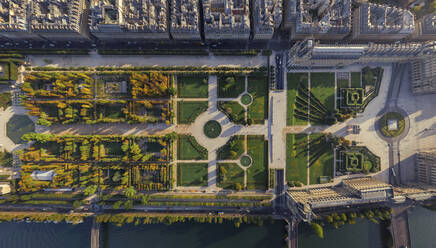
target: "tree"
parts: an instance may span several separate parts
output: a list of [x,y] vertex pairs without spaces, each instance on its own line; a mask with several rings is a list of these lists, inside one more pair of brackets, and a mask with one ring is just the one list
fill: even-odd
[[118,201],[116,202],[112,205],[113,210],[114,209],[119,209],[122,203],[122,201]]
[[84,194],[87,196],[91,195],[95,193],[97,189],[97,185],[90,185],[92,186],[88,186],[84,191]]
[[136,194],[137,193],[135,189],[131,186],[127,188],[126,188],[124,192],[124,195],[128,198],[130,199],[134,197]]
[[119,171],[116,171],[114,174],[113,178],[112,176],[112,181],[115,182],[119,182],[121,179],[121,175]]
[[73,208],[77,208],[81,206],[81,201],[77,200],[73,202]]
[[226,168],[224,166],[220,166],[220,174],[224,176],[227,172]]
[[250,118],[248,118],[247,121],[247,125],[249,126],[253,124],[253,120]]
[[242,190],[242,187],[240,183],[235,183],[234,186],[235,190],[240,191]]
[[312,229],[319,238],[323,239],[324,237],[323,233],[323,229],[322,226],[314,222],[313,221],[310,225]]
[[124,202],[124,207],[125,209],[129,209],[133,208],[133,204],[134,205],[132,200],[128,200]]
[[143,195],[141,198],[141,202],[143,205],[147,205],[148,202],[151,197],[149,196],[151,195],[146,194],[148,195]]

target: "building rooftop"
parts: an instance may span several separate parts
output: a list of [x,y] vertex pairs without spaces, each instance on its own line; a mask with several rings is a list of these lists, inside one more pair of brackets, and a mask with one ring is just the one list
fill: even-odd
[[261,33],[265,32],[269,33],[273,33],[274,29],[280,25],[282,21],[282,8],[283,4],[281,0],[259,0],[255,2],[255,11],[254,9],[255,14],[254,21],[256,24],[256,31]]
[[29,20],[30,26],[33,31],[47,31],[51,32],[60,31],[80,31],[82,11],[83,11],[83,0],[37,0],[30,2],[31,8],[31,12]]
[[134,32],[148,32],[152,33],[161,32],[167,32],[167,4],[165,0],[122,0],[118,1],[112,0],[92,0],[90,8],[91,9],[90,22],[90,32],[121,32],[125,31]]
[[433,14],[429,14],[423,17],[422,21],[423,25],[422,32],[425,34],[436,34],[436,13],[431,13]]
[[296,33],[301,33],[305,34],[316,33],[320,34],[339,33],[344,34],[351,31],[351,0],[300,0],[297,3],[297,7],[298,15],[296,23]]
[[361,21],[360,32],[363,34],[393,34],[400,33],[404,34],[413,33],[415,26],[414,15],[410,11],[398,8],[385,5],[367,3],[361,5],[361,10],[360,15]]
[[198,1],[188,0],[172,0],[171,8],[172,8],[171,22],[171,26],[172,32],[180,32],[195,33],[199,33],[199,20]]
[[292,199],[295,202],[306,206],[305,209],[311,209],[338,206],[343,206],[357,204],[363,204],[373,202],[388,200],[392,195],[392,186],[369,177],[346,179],[339,184],[332,186],[321,186],[305,189],[292,189],[288,190],[288,194]]
[[248,34],[250,33],[249,0],[203,0],[204,22],[204,29],[207,36],[207,33],[228,34],[233,34],[237,35]]
[[27,0],[0,0],[0,31],[27,31]]

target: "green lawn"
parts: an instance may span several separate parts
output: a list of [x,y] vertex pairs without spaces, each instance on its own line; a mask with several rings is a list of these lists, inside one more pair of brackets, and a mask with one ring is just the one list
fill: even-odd
[[320,72],[318,73],[311,73],[311,91],[314,96],[318,98],[319,101],[325,105],[328,110],[333,111],[334,111],[334,105],[335,83],[335,74],[333,73],[324,72]]
[[232,136],[230,140],[223,147],[218,150],[218,160],[235,160],[239,158],[245,151],[245,136],[241,135],[236,135],[238,136]]
[[245,109],[237,102],[233,101],[231,102],[220,102],[216,103],[220,106],[220,110],[224,112],[229,118],[230,120],[236,124],[239,124],[244,125],[246,121],[245,116]]
[[25,134],[30,132],[34,132],[35,128],[35,126],[28,116],[24,115],[13,115],[11,119],[7,122],[6,129],[7,136],[16,144],[24,143],[25,142],[21,140],[21,137]]
[[218,97],[221,98],[235,98],[239,96],[245,89],[245,76],[239,75],[241,76],[218,76]]
[[5,109],[12,105],[11,93],[9,92],[3,92],[5,93],[0,93],[0,107],[3,107]]
[[253,99],[252,104],[248,106],[248,118],[252,119],[254,124],[263,124],[265,119],[268,119],[268,91],[269,93],[267,77],[263,76],[248,76],[248,92],[252,95]]
[[268,146],[267,141],[265,141],[263,136],[256,135],[256,136],[249,135],[247,138],[247,145],[248,153],[251,157],[253,161],[251,166],[247,170],[247,189],[252,190],[254,189],[265,190],[268,188]]
[[179,135],[177,143],[177,156],[178,160],[207,160],[208,158],[208,154],[207,150],[203,147],[199,145],[193,136],[185,135]]
[[179,101],[178,103],[177,101],[177,120],[178,124],[188,124],[193,123],[198,116],[202,113],[206,111],[208,107],[208,103],[207,101],[195,102],[183,102]]
[[359,88],[363,87],[361,85],[361,73],[359,72],[351,72],[351,87],[354,88]]
[[302,120],[294,117],[295,103],[297,95],[297,90],[300,83],[300,82],[307,86],[308,82],[308,73],[288,73],[287,76],[287,124],[288,126],[299,125],[307,125],[307,121],[306,120]]
[[181,163],[177,164],[177,185],[180,186],[207,186],[208,184],[208,164],[206,163]]
[[207,98],[208,96],[208,76],[178,76],[177,79],[177,85],[178,97],[181,98]]
[[[217,186],[226,189],[235,189],[235,184],[238,183],[244,188],[244,172],[237,164],[233,163],[222,163],[217,165]],[[222,171],[221,167],[222,168],[226,171],[224,175],[222,175]]]
[[2,69],[3,70],[0,75],[0,81],[7,81],[11,80],[10,73],[10,65],[11,63],[6,62],[2,62],[1,61],[0,66]]
[[[286,151],[287,149],[286,158],[286,181],[298,181],[306,185],[307,183],[307,153],[302,151],[306,148],[305,146],[307,139],[307,134],[287,134]],[[301,148],[297,148],[299,144],[302,144]],[[298,153],[303,152],[300,154]]]
[[[310,184],[319,184],[319,178],[322,176],[327,176],[331,178],[333,177],[333,169],[334,157],[333,150],[329,148],[310,166],[309,172],[310,170],[309,178],[310,176]],[[310,134],[310,139],[316,139],[316,138],[321,136],[323,134],[312,134],[311,136]],[[315,155],[310,152],[309,156]]]

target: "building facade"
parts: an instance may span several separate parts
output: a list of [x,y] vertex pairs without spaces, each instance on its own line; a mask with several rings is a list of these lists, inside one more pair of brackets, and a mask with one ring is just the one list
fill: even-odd
[[193,0],[172,0],[171,7],[171,34],[173,39],[196,40],[201,40],[200,29],[200,20],[199,5],[199,1]]
[[204,28],[205,40],[248,40],[250,36],[250,27],[249,0],[203,0]]
[[419,183],[427,184],[432,185],[436,185],[436,152],[422,152],[416,154],[416,166],[417,174],[418,178],[417,178]]
[[423,55],[420,59],[416,59],[411,62],[410,70],[411,80],[411,89],[412,93],[417,94],[427,94],[436,92],[436,54],[429,54],[427,55]]
[[106,0],[91,0],[89,23],[90,33],[99,39],[106,41],[131,40],[152,39],[150,40],[163,39],[169,39],[169,34],[167,24],[168,5],[166,0],[123,0],[113,1],[114,4]]

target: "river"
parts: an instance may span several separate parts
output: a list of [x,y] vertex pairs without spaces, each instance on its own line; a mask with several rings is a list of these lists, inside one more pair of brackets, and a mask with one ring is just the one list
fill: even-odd
[[[108,224],[103,235],[103,240],[106,248],[125,248],[142,247],[165,248],[171,247],[188,248],[267,248],[282,247],[285,233],[283,222],[277,221],[273,224],[266,224],[262,227],[242,224],[240,228],[236,228],[231,224],[213,224],[179,223],[168,226],[161,224],[135,226],[131,224],[118,227]],[[89,247],[91,221],[87,221],[78,225],[45,223],[0,223],[0,248],[76,248]],[[353,225],[346,225],[337,229],[326,228],[324,232],[325,239],[318,238],[305,225],[300,225],[299,240],[298,238],[299,248],[323,248],[327,247],[344,248],[383,248],[380,233],[380,226],[366,220],[359,220]],[[410,234],[412,241],[412,247],[421,248],[436,247],[434,236],[436,232],[436,213],[423,208],[414,208],[409,215]]]

